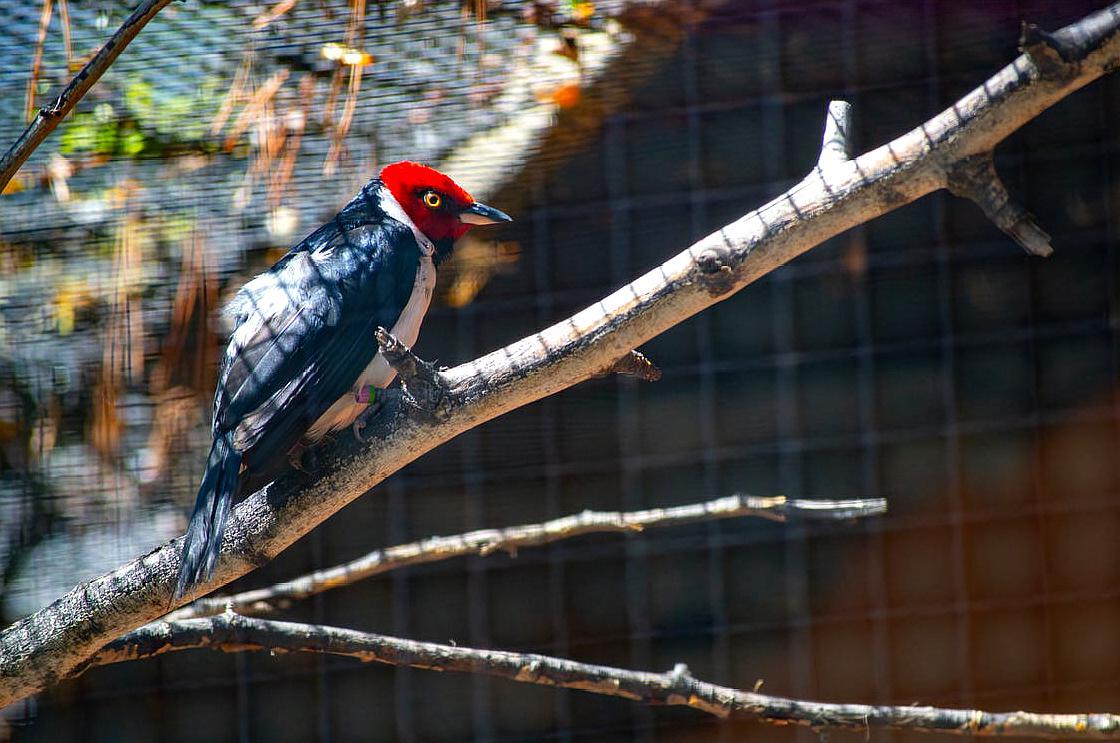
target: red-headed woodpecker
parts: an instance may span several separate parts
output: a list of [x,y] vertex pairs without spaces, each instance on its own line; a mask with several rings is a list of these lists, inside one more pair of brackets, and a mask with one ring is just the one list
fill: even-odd
[[350,425],[366,407],[369,387],[385,388],[396,374],[377,351],[375,328],[385,326],[407,346],[415,343],[435,285],[437,265],[452,252],[453,243],[473,226],[511,221],[505,213],[477,202],[449,177],[418,163],[400,162],[385,167],[334,218],[301,241],[268,270],[245,284],[227,310],[235,324],[221,364],[213,411],[213,442],[184,542],[176,598],[213,575],[231,503],[246,476],[274,471],[295,447],[314,444],[330,433]]

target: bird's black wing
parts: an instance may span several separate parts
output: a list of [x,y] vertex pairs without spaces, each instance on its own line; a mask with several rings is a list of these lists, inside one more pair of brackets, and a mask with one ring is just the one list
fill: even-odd
[[232,432],[234,447],[244,454],[246,464],[252,469],[256,463],[280,462],[306,429],[349,389],[377,351],[374,331],[379,324],[390,328],[407,302],[415,281],[419,250],[409,229],[394,220],[383,220],[316,232],[268,272],[246,285],[235,302],[238,323],[224,357],[215,402],[214,432]]

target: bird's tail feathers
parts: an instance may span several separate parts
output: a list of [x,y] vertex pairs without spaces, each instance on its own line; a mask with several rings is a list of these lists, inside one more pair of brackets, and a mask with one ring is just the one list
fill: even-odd
[[237,490],[242,457],[233,447],[228,434],[219,434],[215,438],[210,451],[205,471],[184,541],[180,569],[175,592],[175,599],[180,598],[197,584],[209,579],[214,572],[231,504]]

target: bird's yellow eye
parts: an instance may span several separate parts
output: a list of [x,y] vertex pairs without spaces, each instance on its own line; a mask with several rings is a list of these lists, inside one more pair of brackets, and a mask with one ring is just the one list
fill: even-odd
[[423,200],[426,206],[432,209],[436,209],[440,207],[442,203],[442,199],[440,195],[433,191],[427,191],[423,196]]

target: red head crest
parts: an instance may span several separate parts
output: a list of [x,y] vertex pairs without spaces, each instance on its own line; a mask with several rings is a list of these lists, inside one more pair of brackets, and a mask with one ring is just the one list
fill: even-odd
[[475,202],[471,195],[447,176],[429,167],[413,162],[404,161],[391,164],[382,169],[379,177],[422,233],[434,242],[458,239],[474,225],[510,221],[509,217],[499,211]]

